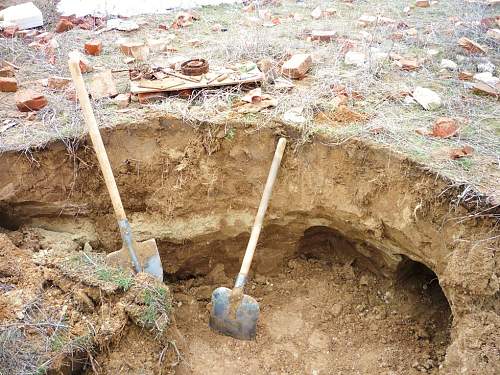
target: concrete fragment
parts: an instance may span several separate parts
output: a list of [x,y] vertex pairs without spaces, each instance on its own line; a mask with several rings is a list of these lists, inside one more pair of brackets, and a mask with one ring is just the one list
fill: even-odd
[[486,84],[482,82],[477,82],[472,84],[472,88],[473,92],[477,94],[488,95],[493,96],[498,98],[500,95],[500,83],[498,83],[494,86]]
[[41,11],[31,2],[27,2],[25,3],[9,7],[1,11],[0,12],[0,20],[14,24],[21,30],[28,29],[41,26],[43,25],[43,16]]
[[421,105],[424,109],[429,110],[433,110],[437,109],[442,106],[442,102],[440,96],[435,92],[429,89],[421,87],[416,87],[412,95],[415,101]]
[[345,55],[344,59],[344,63],[347,65],[364,66],[366,59],[365,53],[353,51],[348,51]]
[[41,109],[47,105],[47,100],[43,94],[34,91],[30,89],[24,89],[26,90],[21,90],[17,92],[15,97],[17,109],[22,112],[37,111]]
[[112,97],[118,95],[117,89],[113,79],[111,70],[108,69],[94,74],[87,79],[88,86],[88,90],[90,94],[93,99],[100,99],[106,97]]
[[13,77],[0,77],[0,92],[16,92],[17,90],[17,80]]
[[93,41],[86,42],[84,48],[86,54],[95,56],[100,55],[100,54],[102,50],[102,42],[99,40],[91,40]]
[[454,61],[447,59],[442,59],[440,65],[441,68],[444,69],[449,70],[453,70],[451,71],[458,69],[458,65]]
[[291,56],[291,58],[284,63],[282,67],[282,74],[290,78],[297,79],[303,78],[306,74],[310,68],[312,64],[312,58],[310,54],[296,54]]

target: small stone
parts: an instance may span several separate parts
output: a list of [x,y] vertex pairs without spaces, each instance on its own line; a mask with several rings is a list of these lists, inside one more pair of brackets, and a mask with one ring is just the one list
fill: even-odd
[[362,15],[358,20],[358,25],[362,27],[366,27],[375,25],[377,22],[377,18],[376,16],[368,15]]
[[114,100],[118,107],[121,108],[125,108],[129,105],[130,101],[130,94],[120,94],[116,96]]
[[336,317],[340,316],[340,315],[342,312],[343,308],[341,304],[340,303],[336,303],[331,307],[331,311],[333,316]]
[[490,29],[486,32],[486,36],[487,36],[494,39],[499,40],[500,40],[500,29],[496,28],[492,29]]
[[442,69],[451,70],[453,71],[454,70],[458,69],[458,65],[454,61],[447,59],[442,59],[440,66]]
[[310,68],[312,64],[312,58],[310,54],[295,54],[288,60],[283,64],[282,69],[282,74],[290,78],[297,79],[303,78],[306,74]]
[[83,249],[83,250],[85,253],[89,253],[93,251],[93,249],[89,242],[85,242]]
[[344,63],[347,65],[353,65],[358,66],[360,67],[365,65],[366,58],[364,54],[360,52],[350,51],[349,51],[345,54]]
[[368,286],[369,284],[369,277],[366,275],[362,275],[359,281],[359,284],[363,286]]
[[195,292],[195,295],[197,300],[210,300],[212,296],[212,293],[213,289],[211,286],[207,285],[202,285],[204,286],[200,286]]
[[412,95],[415,100],[426,110],[434,110],[442,106],[442,102],[440,96],[435,92],[429,89],[421,87],[416,87]]
[[487,72],[494,73],[496,69],[495,65],[491,62],[490,61],[486,61],[486,62],[478,64],[477,67],[478,72],[483,72],[481,73]]
[[47,100],[43,94],[34,91],[30,89],[27,89],[16,92],[16,105],[19,111],[23,112],[36,111],[40,110],[48,104]]
[[320,7],[318,5],[311,13],[311,17],[316,20],[321,18],[322,14],[322,11]]
[[13,77],[0,77],[0,92],[16,92],[17,90],[17,80]]
[[491,86],[496,86],[500,81],[498,77],[493,76],[491,72],[485,72],[481,73],[478,73],[473,76],[473,80],[484,83]]
[[95,40],[85,43],[84,49],[86,54],[95,56],[100,55],[100,54],[102,50],[102,42],[99,40]]

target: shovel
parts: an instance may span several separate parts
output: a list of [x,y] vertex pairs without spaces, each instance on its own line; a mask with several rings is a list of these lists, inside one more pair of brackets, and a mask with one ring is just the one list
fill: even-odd
[[161,281],[163,281],[163,271],[161,261],[156,243],[154,239],[150,239],[140,243],[136,242],[133,238],[131,228],[125,213],[107,154],[100,134],[83,79],[80,68],[80,53],[75,51],[69,54],[69,67],[77,94],[83,113],[84,118],[91,138],[94,149],[97,156],[112,203],[120,231],[123,245],[121,250],[111,253],[107,257],[107,263],[111,265],[126,268],[132,266],[136,273],[145,272],[149,273]]
[[232,290],[224,287],[220,287],[214,290],[212,294],[212,307],[209,325],[213,330],[240,340],[250,340],[255,338],[256,334],[256,326],[260,310],[259,305],[255,299],[249,295],[243,294],[243,290],[246,283],[248,274],[262,226],[263,221],[268,205],[286,144],[286,138],[280,138],[274,156],[271,167],[265,186],[263,194],[253,226],[240,271],[236,279],[235,284]]

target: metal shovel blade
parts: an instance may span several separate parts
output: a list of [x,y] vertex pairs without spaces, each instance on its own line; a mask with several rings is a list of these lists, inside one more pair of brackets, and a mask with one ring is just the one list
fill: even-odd
[[[163,270],[161,260],[155,239],[151,239],[141,242],[136,242],[137,245],[135,251],[138,259],[143,271],[149,273],[159,280],[163,282]],[[129,254],[126,248],[122,246],[122,249],[108,254],[106,260],[107,264],[114,266],[126,268],[132,268],[132,263]]]
[[230,299],[232,290],[224,287],[218,287],[212,294],[212,309],[209,324],[212,329],[223,334],[237,339],[246,340],[251,340],[255,338],[256,334],[256,326],[260,311],[259,305],[253,297],[244,294],[236,310],[235,316],[231,316]]

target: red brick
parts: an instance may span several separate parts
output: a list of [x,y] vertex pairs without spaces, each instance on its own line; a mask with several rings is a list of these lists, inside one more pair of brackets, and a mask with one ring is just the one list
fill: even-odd
[[11,77],[1,77],[0,80],[0,91],[3,92],[16,92],[17,90],[17,81],[15,78]]
[[102,42],[99,40],[94,40],[86,43],[85,44],[85,51],[87,54],[96,56],[101,54],[102,48]]
[[60,19],[56,26],[55,32],[60,33],[68,31],[74,28],[75,25],[68,19]]
[[290,78],[297,79],[303,78],[312,65],[312,59],[311,55],[307,54],[298,54],[291,56],[291,58],[284,63],[282,67],[282,74]]
[[8,66],[0,67],[0,77],[14,77],[15,75],[14,67],[13,69],[12,67],[7,65]]
[[29,89],[24,90],[16,92],[16,105],[19,111],[23,112],[36,111],[40,110],[48,104],[47,100],[43,94],[34,91]]

